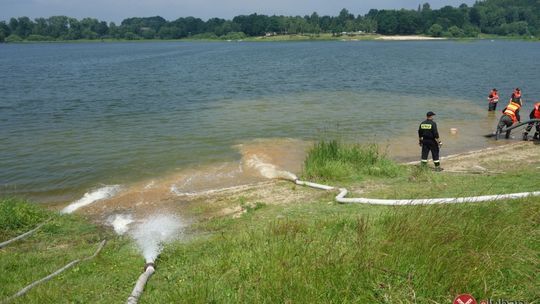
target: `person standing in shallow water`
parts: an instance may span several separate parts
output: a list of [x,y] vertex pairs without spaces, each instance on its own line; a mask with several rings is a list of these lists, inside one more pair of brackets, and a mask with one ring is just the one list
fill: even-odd
[[496,88],[495,89],[494,87],[488,96],[488,103],[489,101],[488,107],[488,111],[495,111],[499,100],[498,92]]
[[442,168],[440,167],[439,152],[439,148],[442,144],[439,138],[439,134],[437,128],[437,124],[432,120],[436,113],[429,111],[426,115],[426,120],[421,123],[418,129],[419,144],[422,148],[421,157],[421,166],[427,166],[429,153],[431,151],[432,156],[436,171],[442,171]]

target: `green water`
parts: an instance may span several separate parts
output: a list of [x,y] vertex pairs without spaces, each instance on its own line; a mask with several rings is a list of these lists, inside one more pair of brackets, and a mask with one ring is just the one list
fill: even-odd
[[[401,159],[417,159],[416,128],[428,110],[435,111],[446,144],[443,154],[484,147],[494,144],[481,136],[492,131],[499,115],[487,115],[486,95],[492,87],[498,87],[501,97],[501,103],[505,103],[513,87],[522,87],[525,101],[524,115],[528,115],[532,102],[539,94],[540,44],[515,41],[480,41],[469,43],[445,41],[399,42],[361,42],[259,43],[193,43],[181,42],[0,45],[0,194],[12,194],[43,198],[49,196],[77,196],[89,189],[108,184],[123,184],[156,177],[188,167],[237,160],[242,156],[231,146],[259,138],[289,138],[312,140],[324,137],[339,137],[346,140],[390,144],[390,153]],[[451,126],[460,129],[459,137],[450,137],[447,131]]]

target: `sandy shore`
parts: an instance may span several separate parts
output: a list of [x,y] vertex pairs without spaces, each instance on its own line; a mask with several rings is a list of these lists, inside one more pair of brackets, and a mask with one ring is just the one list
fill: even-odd
[[446,40],[446,38],[437,37],[433,37],[414,35],[409,35],[405,36],[380,36],[375,39],[378,40],[399,41],[408,41],[427,40]]
[[[330,203],[333,199],[324,191],[319,191],[305,187],[299,187],[288,181],[268,179],[259,182],[221,189],[214,191],[205,191],[197,194],[180,196],[172,195],[167,187],[161,189],[155,188],[144,189],[139,187],[139,191],[126,193],[81,209],[81,213],[94,218],[102,222],[113,214],[124,213],[133,214],[136,218],[145,216],[158,209],[169,213],[190,214],[192,209],[201,209],[197,217],[209,218],[227,216],[240,216],[250,206],[259,203],[270,205],[283,205],[308,202],[328,198]],[[466,173],[475,174],[501,174],[514,167],[516,161],[523,165],[531,164],[536,162],[539,154],[539,144],[535,142],[518,142],[510,144],[473,151],[443,157],[441,161],[444,170],[442,174]],[[369,188],[375,185],[350,186],[352,191]],[[418,162],[412,162],[406,164],[413,165]],[[157,190],[160,195],[154,195]],[[434,165],[430,161],[430,166]]]

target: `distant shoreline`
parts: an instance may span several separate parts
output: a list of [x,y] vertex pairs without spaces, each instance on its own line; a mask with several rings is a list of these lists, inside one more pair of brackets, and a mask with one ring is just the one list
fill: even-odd
[[465,41],[488,40],[513,40],[539,42],[539,38],[530,38],[506,36],[488,35],[481,35],[477,37],[459,38],[435,37],[420,35],[384,35],[374,34],[344,35],[336,36],[329,34],[293,34],[291,35],[259,36],[233,40],[209,38],[196,38],[166,39],[132,39],[134,40],[109,38],[99,39],[56,40],[31,41],[27,40],[12,42],[5,42],[5,44],[27,44],[50,43],[99,43],[132,42],[138,42],[142,43],[149,42],[295,42],[318,41]]

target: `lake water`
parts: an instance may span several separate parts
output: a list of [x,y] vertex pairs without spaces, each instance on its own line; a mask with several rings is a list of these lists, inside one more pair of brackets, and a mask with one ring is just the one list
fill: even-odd
[[[513,87],[521,87],[526,104],[522,115],[528,116],[533,101],[540,99],[540,43],[513,41],[485,41],[465,42],[443,41],[393,42],[358,41],[352,42],[249,43],[225,42],[200,43],[182,42],[47,44],[0,44],[0,194],[24,195],[41,201],[70,200],[93,188],[113,184],[127,184],[150,180],[183,172],[183,185],[187,185],[188,175],[207,174],[199,182],[225,175],[244,182],[235,171],[244,156],[244,150],[273,151],[272,159],[301,163],[300,151],[307,142],[321,138],[338,137],[347,141],[380,143],[397,159],[418,159],[416,127],[429,109],[435,112],[444,143],[443,155],[496,144],[481,135],[492,132],[500,113],[488,115],[486,97],[492,87],[498,88],[501,96],[500,108],[504,107]],[[449,136],[451,126],[459,129],[458,136]]]

